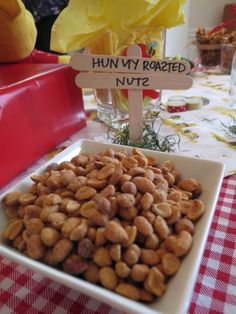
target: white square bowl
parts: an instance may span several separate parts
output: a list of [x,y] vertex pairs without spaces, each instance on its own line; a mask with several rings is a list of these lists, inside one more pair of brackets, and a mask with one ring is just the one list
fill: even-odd
[[[172,277],[168,284],[168,289],[164,295],[151,304],[145,304],[130,300],[103,288],[67,274],[37,261],[32,260],[4,243],[0,238],[0,254],[34,270],[52,279],[100,301],[108,304],[120,310],[126,311],[127,313],[144,314],[164,313],[175,314],[182,314],[186,312],[190,303],[194,285],[200,264],[211,223],[220,189],[224,172],[224,165],[218,162],[188,157],[181,156],[173,154],[142,150],[146,154],[153,155],[157,157],[160,162],[167,160],[173,161],[177,170],[179,170],[183,178],[192,177],[196,179],[201,183],[203,190],[200,196],[206,207],[205,213],[196,225],[195,233],[193,239],[193,245],[188,255],[184,258],[178,273]],[[34,174],[39,174],[43,172],[48,165],[54,162],[59,163],[63,161],[69,160],[80,152],[87,152],[92,153],[104,151],[109,147],[117,151],[123,148],[130,150],[133,148],[119,145],[101,143],[87,140],[80,140],[72,145],[39,168]],[[32,183],[30,177],[27,178],[0,196],[0,201],[6,193],[18,190],[25,191]],[[2,234],[6,228],[7,224],[7,219],[1,204],[0,207],[0,234]]]

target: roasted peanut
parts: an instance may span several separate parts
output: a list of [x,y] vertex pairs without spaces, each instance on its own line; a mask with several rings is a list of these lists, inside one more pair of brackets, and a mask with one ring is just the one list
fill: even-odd
[[19,203],[19,199],[22,193],[18,191],[14,191],[16,192],[11,192],[5,195],[3,199],[3,203],[7,206],[11,206],[18,205]]
[[161,260],[162,267],[163,271],[165,274],[170,276],[176,273],[178,270],[180,266],[180,260],[176,255],[171,253],[166,253],[168,254],[164,254]]
[[154,266],[155,265],[159,262],[159,258],[155,251],[156,250],[148,249],[141,249],[140,261],[145,264],[150,266]]
[[22,219],[17,219],[19,220],[15,220],[9,224],[7,228],[4,233],[4,238],[7,240],[13,240],[19,235],[23,228],[23,223]]
[[52,257],[53,263],[58,263],[63,262],[68,255],[69,255],[73,248],[73,246],[72,242],[68,239],[62,239],[58,241],[52,249]]
[[115,290],[117,293],[134,300],[138,301],[140,298],[140,290],[136,287],[133,285],[126,283],[119,283]]
[[66,259],[63,264],[63,270],[67,273],[71,274],[72,275],[79,275],[85,272],[88,268],[88,263],[80,258],[78,255],[72,254],[74,255],[71,255],[67,258]]
[[75,197],[78,201],[87,200],[91,199],[96,193],[96,190],[94,188],[87,186],[84,186],[80,187],[77,191],[75,195]]
[[190,249],[192,245],[192,237],[190,233],[184,230],[180,232],[181,233],[177,236],[174,236],[172,235],[166,238],[165,242],[165,246],[169,251],[174,253],[175,255],[180,257],[187,254]]
[[43,258],[46,252],[46,248],[42,241],[41,236],[38,234],[34,234],[30,236],[27,241],[27,245],[26,252],[27,250],[27,255],[33,259],[38,260]]
[[132,181],[137,187],[140,192],[144,193],[148,192],[152,194],[155,192],[155,186],[152,181],[144,177],[134,177],[132,180]]
[[112,265],[112,260],[109,253],[109,250],[103,247],[99,247],[95,252],[94,257],[93,255],[93,260],[97,265],[101,267],[108,266]]
[[134,221],[134,225],[135,225],[138,231],[146,236],[150,236],[153,232],[153,228],[152,226],[145,217],[141,216],[136,216],[138,217],[135,217]]
[[41,236],[42,241],[47,247],[51,247],[55,245],[58,240],[59,242],[60,236],[59,232],[55,229],[50,227],[46,227],[42,229],[40,234]]
[[106,225],[104,234],[105,236],[110,242],[115,243],[120,243],[120,244],[124,243],[128,240],[128,236],[124,228],[114,221],[111,221]]
[[112,267],[106,267],[108,266],[101,268],[99,271],[99,279],[102,286],[110,290],[114,290],[117,285],[117,277],[115,272]]
[[98,265],[93,262],[90,262],[87,269],[84,273],[84,275],[83,273],[85,279],[90,282],[96,284],[99,280],[99,269]]
[[156,295],[157,296],[161,296],[165,292],[167,287],[166,286],[164,282],[164,278],[165,279],[163,275],[156,267],[152,267],[148,274],[147,278],[144,283],[144,286],[147,291]]
[[149,267],[145,264],[137,264],[133,266],[131,270],[131,277],[134,281],[139,282],[143,282],[146,278],[148,274],[149,270]]
[[86,259],[92,257],[95,250],[95,247],[91,240],[87,238],[82,238],[78,243],[77,250],[78,254],[81,258]]

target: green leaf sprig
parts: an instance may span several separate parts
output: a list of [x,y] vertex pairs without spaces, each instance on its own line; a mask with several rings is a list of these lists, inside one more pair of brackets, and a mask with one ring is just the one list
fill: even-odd
[[114,128],[110,127],[108,131],[108,137],[112,143],[122,145],[129,146],[133,146],[146,149],[159,151],[166,152],[173,152],[176,150],[176,146],[179,146],[180,138],[178,134],[162,135],[160,131],[161,130],[162,122],[157,130],[155,130],[154,125],[157,119],[161,119],[159,116],[159,112],[153,112],[147,114],[144,119],[143,130],[143,134],[139,141],[134,143],[130,141],[129,134],[129,127],[128,123],[120,128]]

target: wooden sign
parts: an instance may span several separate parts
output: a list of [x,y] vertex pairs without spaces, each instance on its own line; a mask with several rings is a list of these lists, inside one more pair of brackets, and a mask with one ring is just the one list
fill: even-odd
[[130,140],[133,142],[139,140],[142,135],[143,126],[142,111],[142,101],[143,103],[142,89],[187,89],[191,87],[193,83],[192,77],[185,75],[190,72],[190,67],[188,62],[184,61],[152,59],[153,58],[142,58],[140,46],[135,45],[130,45],[127,51],[128,57],[123,57],[96,55],[72,55],[70,65],[75,69],[81,71],[76,77],[76,85],[82,88],[123,89],[128,89],[129,132]]

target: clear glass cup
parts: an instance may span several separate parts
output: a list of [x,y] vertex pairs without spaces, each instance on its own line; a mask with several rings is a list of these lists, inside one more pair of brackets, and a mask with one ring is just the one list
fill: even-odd
[[229,90],[229,94],[230,102],[232,106],[236,106],[236,53],[235,51],[232,63],[230,78]]
[[[99,119],[109,125],[116,127],[123,123],[126,123],[128,120],[128,107],[127,92],[124,92],[124,90],[112,89],[94,89],[94,95],[96,100],[97,106],[97,115]],[[99,41],[88,47],[88,51],[92,54],[111,55],[121,55],[127,46],[134,43],[132,36],[125,38],[124,44],[121,48],[119,53],[114,54],[114,40],[113,36],[111,32],[106,32],[100,37]],[[158,58],[163,58],[165,53],[165,29],[160,27],[155,29],[158,37],[158,43],[161,47],[158,47]],[[143,105],[143,111],[146,112],[157,108],[161,101],[161,91],[159,91],[160,94],[158,98],[151,100],[153,99],[144,98]],[[142,38],[143,42],[141,43],[146,44],[150,37],[147,30],[147,38]]]

